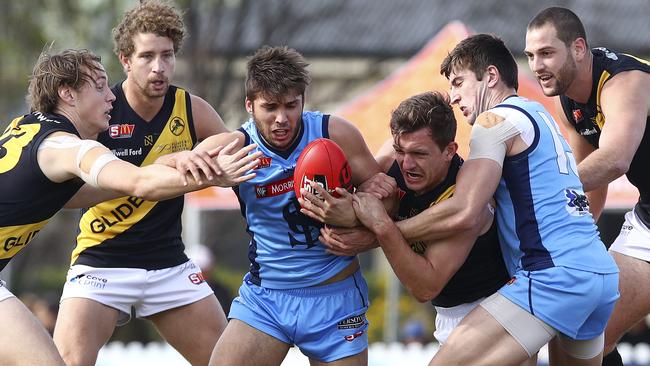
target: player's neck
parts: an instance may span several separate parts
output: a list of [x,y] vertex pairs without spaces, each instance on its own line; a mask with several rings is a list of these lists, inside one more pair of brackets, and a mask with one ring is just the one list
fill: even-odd
[[513,88],[510,88],[503,84],[501,84],[501,87],[494,89],[490,96],[487,109],[493,108],[495,106],[504,102],[508,97],[517,95],[517,91]]
[[122,83],[122,90],[129,105],[144,121],[151,121],[162,108],[165,96],[157,97],[148,97],[141,92],[134,83],[130,82],[128,78]]
[[74,109],[68,108],[64,106],[59,105],[53,112],[66,118],[71,123],[72,123],[82,139],[95,139],[100,131],[93,130],[91,124],[84,123],[78,113]]

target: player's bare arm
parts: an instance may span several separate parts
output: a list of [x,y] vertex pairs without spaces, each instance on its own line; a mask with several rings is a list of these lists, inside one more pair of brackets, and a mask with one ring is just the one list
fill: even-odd
[[104,146],[94,141],[82,140],[75,136],[67,133],[55,133],[43,141],[44,146],[38,152],[38,163],[47,178],[55,182],[60,182],[71,179],[77,176],[81,178],[87,183],[98,188],[115,191],[124,194],[141,197],[148,200],[159,200],[174,197],[187,192],[216,184],[215,180],[206,180],[202,185],[190,178],[188,184],[183,183],[182,174],[175,169],[159,164],[154,164],[144,167],[138,167],[117,158]]
[[[502,142],[496,143],[490,139],[480,138],[485,152],[490,152],[491,158],[471,158],[464,163],[457,176],[455,193],[452,197],[427,209],[416,216],[396,223],[402,234],[408,242],[437,240],[446,238],[479,226],[486,215],[491,215],[488,206],[501,178],[503,157],[507,155],[513,155],[525,149],[523,142],[518,142],[519,137],[512,137]],[[488,111],[478,116],[474,125],[472,134],[474,139],[475,131],[486,131],[503,121]],[[498,149],[491,153],[491,149]],[[496,162],[500,159],[501,163]]]
[[647,117],[650,110],[650,91],[647,87],[650,82],[650,75],[640,71],[634,70],[620,73],[616,75],[604,85],[600,97],[602,112],[607,122],[603,126],[599,143],[599,148],[583,160],[578,166],[579,175],[586,192],[605,185],[626,173],[643,137]]
[[359,218],[376,236],[379,243],[394,271],[402,283],[417,300],[421,302],[429,301],[437,296],[464,262],[473,245],[480,231],[480,226],[476,226],[471,230],[465,231],[433,245],[424,242],[414,243],[425,253],[417,254],[406,241],[397,227],[386,213],[380,201],[371,194],[359,193],[354,196],[354,208]]
[[223,120],[213,107],[205,100],[195,95],[191,95],[192,115],[198,140],[202,141],[213,135],[228,132]]

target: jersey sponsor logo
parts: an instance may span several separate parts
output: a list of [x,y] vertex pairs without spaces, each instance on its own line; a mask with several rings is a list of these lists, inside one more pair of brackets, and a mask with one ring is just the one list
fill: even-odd
[[164,154],[169,153],[188,150],[191,150],[192,146],[192,142],[185,140],[180,141],[176,141],[169,143],[160,144],[153,147],[152,151],[159,154],[164,153]]
[[267,197],[271,197],[283,194],[289,192],[293,191],[294,182],[292,177],[289,177],[270,183],[266,185],[261,185],[255,186],[255,192],[258,199]]
[[103,289],[107,286],[108,279],[88,274],[79,274],[69,279],[69,283],[75,283],[81,286],[86,286],[95,288],[99,289]]
[[134,156],[140,156],[143,154],[143,150],[141,146],[139,149],[126,148],[114,149],[111,150],[115,156],[119,157]]
[[590,128],[582,129],[578,132],[583,136],[587,136],[591,135],[596,134],[598,133],[597,129],[594,127]]
[[400,202],[404,197],[406,195],[406,191],[405,191],[398,187],[398,198]]
[[588,200],[585,194],[581,192],[575,190],[569,189],[565,189],[565,196],[567,200],[567,204],[565,207],[568,213],[573,216],[583,216],[589,214],[589,205]]
[[154,136],[152,135],[146,135],[144,138],[144,146],[153,146],[154,144]]
[[45,116],[40,112],[34,112],[33,114],[39,122],[47,122],[60,124],[62,122],[52,119],[50,119]]
[[573,117],[576,122],[580,121],[583,117],[582,110],[578,109],[572,111]]
[[197,272],[199,273],[193,273],[188,276],[190,282],[196,285],[198,285],[206,281],[202,272]]
[[34,238],[47,223],[50,219],[46,219],[40,222],[28,224],[12,226],[0,227],[0,242],[2,246],[0,249],[0,259],[7,259],[11,258],[15,255],[34,239]]
[[272,160],[272,158],[271,157],[263,156],[258,159],[260,159],[260,163],[253,169],[261,169],[270,167]]
[[171,122],[169,126],[171,133],[176,136],[180,136],[183,132],[185,129],[185,122],[179,117],[175,117]]
[[620,235],[622,236],[626,236],[634,229],[633,225],[627,224],[623,224],[621,228]]
[[511,285],[516,281],[516,277],[512,277],[506,284],[507,285]]
[[90,230],[94,233],[98,234],[103,232],[107,229],[127,219],[134,213],[137,208],[141,206],[144,201],[143,199],[136,197],[128,197],[125,202],[118,205],[109,211],[109,213],[105,216],[101,216],[91,221],[90,222]]
[[359,331],[349,335],[347,335],[344,337],[346,341],[350,342],[357,338],[358,337],[362,336],[364,333],[364,331]]
[[194,262],[190,260],[190,261],[185,262],[184,264],[180,266],[179,271],[179,273],[185,272],[187,270],[193,270],[197,268],[198,268]]
[[19,247],[25,246],[38,234],[40,230],[35,230],[16,236],[12,236],[5,239],[3,245],[4,250],[8,252],[12,249]]
[[615,61],[618,60],[618,56],[613,52],[606,48],[602,47],[597,47],[596,49],[601,51],[604,52],[606,57],[611,59]]
[[135,124],[118,124],[109,126],[109,136],[113,139],[118,139],[131,138],[135,128]]
[[350,317],[338,322],[337,324],[337,328],[340,329],[351,329],[358,328],[364,325],[366,321],[365,314],[364,312],[363,314],[357,315]]

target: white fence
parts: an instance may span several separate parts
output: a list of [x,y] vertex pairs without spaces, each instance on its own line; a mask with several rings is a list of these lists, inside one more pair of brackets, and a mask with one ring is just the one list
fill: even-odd
[[[165,343],[150,343],[146,345],[135,343],[123,344],[119,342],[114,342],[105,346],[100,352],[96,366],[141,366],[146,365],[167,366],[178,366],[189,365],[178,352]],[[369,349],[369,366],[420,365],[427,365],[430,360],[438,349],[438,345],[434,343],[427,345],[411,344],[407,346],[399,343],[386,344],[382,343],[372,343]],[[619,344],[618,348],[625,364],[631,366],[650,365],[650,344],[638,344],[634,346],[627,344]],[[291,348],[282,366],[305,366],[309,365],[307,358],[296,348]],[[538,359],[538,365],[548,365],[548,355],[545,347],[540,352]]]

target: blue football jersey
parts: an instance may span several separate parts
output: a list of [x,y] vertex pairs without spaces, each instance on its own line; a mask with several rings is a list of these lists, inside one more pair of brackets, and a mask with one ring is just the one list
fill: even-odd
[[531,271],[559,266],[599,273],[617,273],[618,269],[601,241],[579,178],[574,157],[557,124],[541,104],[515,95],[489,111],[501,116],[517,127],[522,138],[529,146],[526,150],[514,156],[507,156],[504,160],[502,177],[496,192],[498,228],[505,261],[511,274],[519,270]]
[[253,120],[249,120],[239,130],[246,135],[246,144],[255,143],[263,154],[260,165],[255,169],[256,177],[235,188],[251,239],[249,246],[250,278],[252,282],[264,287],[280,289],[308,287],[318,284],[330,278],[348,266],[354,257],[346,257],[336,256],[325,252],[325,247],[318,241],[319,231],[323,225],[302,214],[293,187],[293,173],[299,156],[308,143],[318,138],[328,138],[328,116],[318,112],[303,112],[300,132],[294,143],[288,149],[281,151],[273,148],[260,136]]

